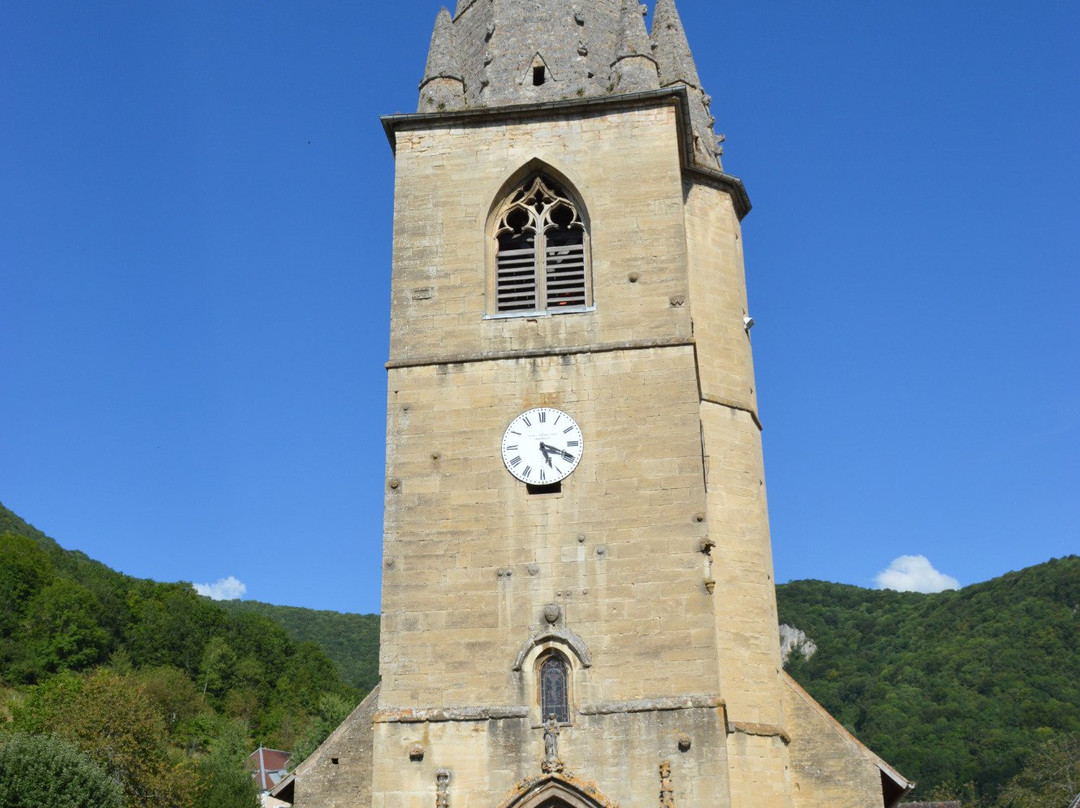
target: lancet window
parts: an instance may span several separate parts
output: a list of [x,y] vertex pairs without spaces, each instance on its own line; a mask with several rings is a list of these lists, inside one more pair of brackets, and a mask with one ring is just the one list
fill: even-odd
[[541,175],[534,175],[511,195],[496,218],[494,234],[496,245],[494,293],[496,314],[547,312],[552,314],[586,309],[592,304],[588,266],[588,237],[579,207],[558,184]]
[[542,720],[546,720],[553,714],[559,723],[569,723],[569,699],[568,676],[569,672],[567,663],[562,656],[553,652],[542,661],[539,670],[539,684]]

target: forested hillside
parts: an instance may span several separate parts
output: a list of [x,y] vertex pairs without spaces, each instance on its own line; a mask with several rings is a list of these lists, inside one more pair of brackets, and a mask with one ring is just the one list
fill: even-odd
[[795,679],[858,737],[906,775],[920,782],[920,796],[935,791],[990,801],[1049,742],[1064,746],[1080,732],[1080,557],[1070,556],[957,590],[933,594],[901,593],[801,580],[777,587],[780,622],[802,629],[818,648],[808,660],[795,653],[786,666]]
[[[362,693],[341,681],[331,660],[315,642],[296,642],[274,621],[255,613],[232,613],[196,594],[188,583],[161,583],[124,576],[78,552],[67,551],[0,505],[0,720],[0,736],[5,764],[0,765],[0,802],[4,803],[5,774],[12,755],[40,756],[42,748],[54,750],[58,762],[80,755],[122,784],[127,805],[226,808],[254,805],[251,780],[242,767],[243,757],[259,744],[305,753],[314,747],[359,700]],[[39,747],[33,737],[58,736],[56,747]]]
[[[252,790],[239,760],[258,743],[306,754],[333,729],[377,679],[378,616],[315,611],[250,602],[215,603],[196,595],[188,584],[162,584],[121,575],[79,553],[67,551],[0,505],[0,801],[3,805],[5,771],[46,754],[81,776],[99,765],[104,789],[120,776],[128,806],[153,805],[181,808],[249,808]],[[912,798],[962,798],[965,808],[1064,808],[1080,788],[1080,557],[1070,556],[955,591],[929,595],[865,589],[810,580],[777,586],[780,622],[804,631],[817,648],[808,658],[795,653],[786,666],[791,674],[843,724],[919,786]],[[114,798],[102,791],[103,806]]]
[[221,606],[232,613],[251,613],[267,617],[283,627],[293,639],[299,642],[312,641],[317,643],[333,660],[343,681],[362,692],[369,692],[378,681],[379,633],[380,623],[378,615],[342,613],[268,604],[255,601],[235,600],[221,602]]

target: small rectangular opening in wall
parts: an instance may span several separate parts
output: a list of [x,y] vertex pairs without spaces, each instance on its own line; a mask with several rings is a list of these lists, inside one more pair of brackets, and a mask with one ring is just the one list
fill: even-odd
[[533,66],[533,86],[542,86],[545,82],[545,66]]
[[527,490],[530,495],[539,494],[556,494],[561,493],[561,481],[551,484],[541,485],[527,484]]
[[331,757],[331,764],[334,765],[338,765],[339,763],[339,758],[335,757]]

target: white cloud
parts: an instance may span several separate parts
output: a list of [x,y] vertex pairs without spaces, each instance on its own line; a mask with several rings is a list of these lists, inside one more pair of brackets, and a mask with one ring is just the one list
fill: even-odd
[[958,589],[960,585],[958,580],[935,569],[926,557],[921,555],[912,556],[906,555],[894,559],[886,570],[881,571],[875,578],[877,588],[924,593],[934,593],[950,589]]
[[193,584],[194,589],[201,595],[208,597],[214,600],[231,600],[241,598],[246,592],[246,585],[233,576],[229,576],[214,583],[197,583]]

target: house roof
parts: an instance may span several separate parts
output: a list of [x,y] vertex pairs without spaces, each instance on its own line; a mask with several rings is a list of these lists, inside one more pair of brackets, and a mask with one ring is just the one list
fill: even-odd
[[264,792],[272,789],[288,775],[287,766],[292,753],[286,751],[266,748],[261,746],[247,757],[247,768],[251,771],[259,790]]

